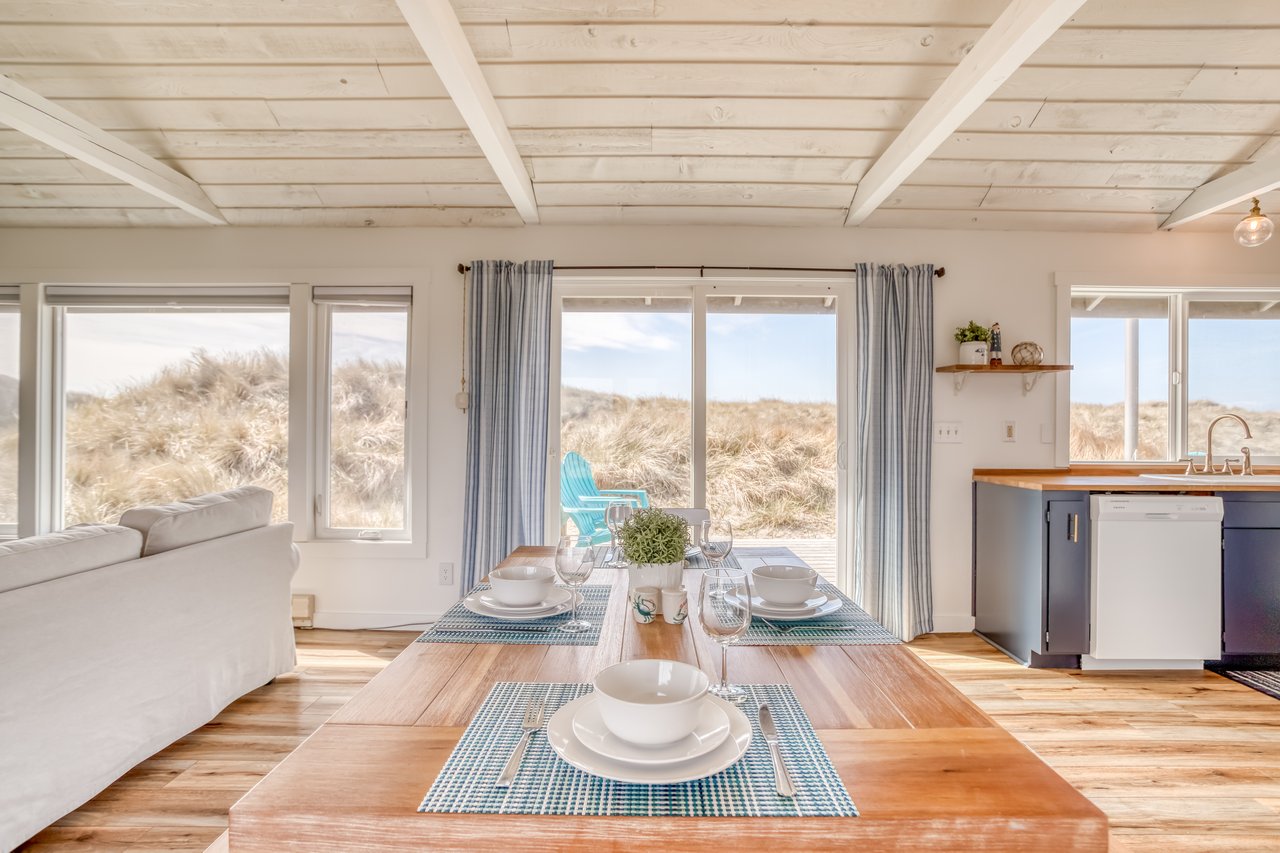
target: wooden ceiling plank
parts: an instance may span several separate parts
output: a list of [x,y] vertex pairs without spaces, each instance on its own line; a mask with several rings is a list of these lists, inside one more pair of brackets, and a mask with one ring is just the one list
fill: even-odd
[[1083,4],[1085,0],[1014,0],[1006,9],[869,170],[857,187],[845,224],[854,227],[862,222],[984,102]]
[[1220,178],[1205,184],[1194,191],[1159,225],[1161,229],[1169,230],[1280,187],[1280,156],[1274,156],[1250,163]]
[[544,224],[618,224],[691,225],[707,224],[718,225],[816,226],[838,226],[843,218],[843,208],[785,208],[763,207],[603,205],[599,206],[546,206],[542,209]]
[[0,121],[20,132],[86,163],[210,224],[227,224],[225,219],[196,183],[131,145],[85,121],[10,79],[0,76]]
[[538,223],[538,208],[531,179],[458,19],[448,0],[397,0],[397,4],[469,128],[481,150],[489,161],[516,209],[526,224]]

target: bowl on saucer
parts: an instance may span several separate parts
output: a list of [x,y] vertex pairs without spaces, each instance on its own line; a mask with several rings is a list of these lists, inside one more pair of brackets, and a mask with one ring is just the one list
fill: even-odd
[[534,606],[546,600],[554,585],[555,572],[551,567],[533,566],[509,566],[496,569],[489,574],[489,583],[495,597],[501,604],[511,607]]
[[819,576],[815,570],[807,566],[783,565],[763,565],[752,570],[752,585],[756,594],[769,603],[784,606],[792,606],[801,605],[815,597]]
[[709,687],[709,678],[701,669],[682,662],[656,659],[626,661],[604,668],[594,679],[595,693],[602,722],[611,733],[627,742],[652,747],[674,743],[689,736],[698,726],[702,707]]

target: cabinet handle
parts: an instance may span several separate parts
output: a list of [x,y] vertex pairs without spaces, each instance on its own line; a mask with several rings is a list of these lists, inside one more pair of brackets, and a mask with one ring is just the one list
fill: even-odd
[[1071,516],[1071,521],[1069,527],[1069,538],[1071,542],[1078,543],[1079,523],[1079,514],[1074,512]]

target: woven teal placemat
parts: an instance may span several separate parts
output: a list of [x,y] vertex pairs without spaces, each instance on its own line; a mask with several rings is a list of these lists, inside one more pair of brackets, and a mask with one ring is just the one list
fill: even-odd
[[[495,684],[418,809],[433,813],[739,817],[764,816],[858,816],[855,806],[789,685],[743,685],[749,696],[741,707],[753,725],[753,742],[742,759],[728,769],[702,780],[672,785],[643,785],[610,781],[582,772],[557,757],[542,730],[533,735],[513,785],[503,790],[493,786],[520,737],[523,712],[529,701],[545,701],[547,717],[566,703],[591,691],[590,684],[502,682]],[[797,792],[795,798],[778,797],[768,747],[758,729],[758,706],[768,702],[782,738],[781,748]]]
[[[570,620],[570,612],[541,619],[515,622],[478,615],[465,608],[461,601],[455,604],[427,631],[417,638],[416,642],[429,643],[479,643],[569,645],[593,646],[598,643],[610,596],[611,584],[588,584],[579,588],[584,600],[578,607],[578,616],[591,623],[592,629],[577,633],[569,633],[557,630],[558,626]],[[476,591],[489,589],[488,583],[476,586]]]
[[839,609],[821,618],[799,621],[780,621],[754,614],[752,622],[745,635],[735,642],[739,645],[872,645],[898,644],[902,642],[831,584],[820,580],[819,589],[826,594],[839,596],[843,603]]

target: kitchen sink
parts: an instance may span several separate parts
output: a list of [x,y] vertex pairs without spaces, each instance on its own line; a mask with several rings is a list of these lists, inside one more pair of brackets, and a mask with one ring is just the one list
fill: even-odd
[[1280,486],[1280,475],[1271,474],[1239,475],[1216,474],[1210,475],[1166,474],[1139,474],[1140,478],[1180,484],[1192,484],[1208,486],[1217,485],[1255,485],[1260,486],[1271,485]]

